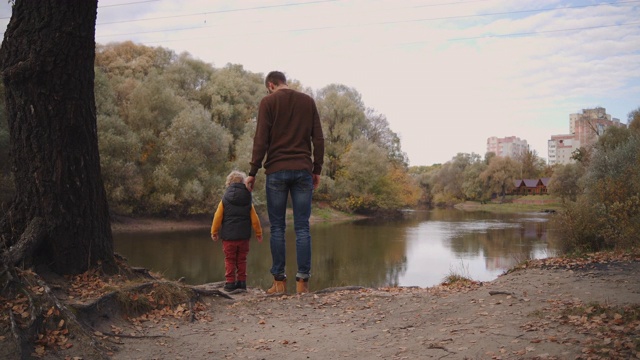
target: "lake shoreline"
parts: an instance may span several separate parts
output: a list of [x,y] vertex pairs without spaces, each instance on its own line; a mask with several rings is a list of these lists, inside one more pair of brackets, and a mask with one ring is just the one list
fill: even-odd
[[[213,214],[210,215],[195,215],[181,219],[177,219],[147,216],[130,216],[112,215],[111,228],[113,233],[150,232],[188,231],[208,229],[212,226]],[[328,203],[314,203],[310,220],[311,224],[326,222],[333,222],[354,221],[369,218],[362,215],[358,215],[342,212],[333,208]],[[266,215],[259,214],[261,221],[263,227],[268,226],[268,219]],[[288,218],[292,218],[292,210],[287,209]]]
[[[637,357],[640,325],[637,315],[640,294],[636,291],[640,283],[640,255],[599,253],[578,259],[553,258],[528,262],[490,282],[461,281],[429,287],[392,287],[372,288],[353,286],[330,288],[306,294],[267,295],[262,288],[248,287],[246,291],[227,293],[221,290],[222,282],[197,286],[200,291],[209,291],[211,295],[201,295],[193,308],[184,304],[152,310],[137,316],[125,316],[117,310],[104,317],[102,309],[92,313],[96,320],[92,325],[90,342],[83,336],[72,337],[68,348],[52,352],[47,348],[44,359],[83,358],[108,358],[113,360],[186,358],[195,360],[236,358],[253,359],[323,359],[327,358],[374,359],[454,358],[459,359],[625,359]],[[9,330],[8,317],[5,317],[4,332],[0,332],[0,358],[19,358]],[[154,280],[158,286],[141,293],[151,298],[167,281],[160,278]],[[61,301],[68,303],[76,300],[65,297]],[[98,347],[99,340],[110,347]]]
[[463,211],[485,211],[499,213],[535,212],[533,213],[546,212],[556,212],[562,208],[561,203],[555,199],[531,199],[532,197],[523,198],[512,200],[503,203],[496,201],[491,201],[483,204],[483,203],[476,201],[467,201],[454,205],[453,208]]
[[[213,216],[201,214],[178,219],[149,216],[134,216],[112,215],[111,228],[113,233],[150,232],[160,232],[183,231],[201,230],[210,228]],[[467,201],[456,205],[452,208],[462,211],[518,212],[547,212],[551,209],[556,210],[558,207],[556,203],[530,204],[525,205],[508,203],[500,204],[491,203],[482,205],[478,202]],[[339,211],[326,202],[313,203],[312,214],[309,220],[311,224],[330,222],[344,222],[361,220],[371,218],[368,216],[348,213]],[[259,213],[263,228],[269,224],[266,213]],[[292,219],[292,209],[287,209],[287,219]]]
[[112,216],[111,227],[113,233],[148,232],[156,232],[185,231],[207,229],[211,227],[212,218],[209,219],[204,216],[182,219],[175,219],[148,217],[136,217]]

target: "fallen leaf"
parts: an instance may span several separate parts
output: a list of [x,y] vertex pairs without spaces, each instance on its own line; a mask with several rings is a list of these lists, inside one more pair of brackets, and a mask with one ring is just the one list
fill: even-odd
[[45,352],[45,347],[40,345],[35,347],[35,351],[37,355],[43,355]]

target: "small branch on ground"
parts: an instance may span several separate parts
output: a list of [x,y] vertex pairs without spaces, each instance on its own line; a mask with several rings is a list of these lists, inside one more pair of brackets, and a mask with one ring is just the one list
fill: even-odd
[[131,270],[135,273],[140,274],[146,278],[151,279],[155,279],[150,273],[148,269],[140,267],[130,267]]
[[316,291],[315,294],[323,294],[342,291],[357,291],[365,289],[365,287],[359,286],[345,286],[343,287],[333,287],[320,290]]
[[219,296],[228,299],[233,299],[233,297],[229,296],[229,295],[221,291],[220,290],[207,288],[205,283],[205,285],[193,286],[187,286],[188,288],[197,293],[200,295],[209,296]]
[[[147,338],[166,338],[169,336],[163,335],[138,335],[118,334],[112,333],[95,330],[95,335],[99,336],[119,337],[124,338],[140,339]],[[96,335],[99,333],[101,335]]]

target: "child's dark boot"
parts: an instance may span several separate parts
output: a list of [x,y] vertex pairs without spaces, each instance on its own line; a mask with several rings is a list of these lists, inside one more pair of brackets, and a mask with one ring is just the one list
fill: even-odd
[[226,282],[223,288],[225,291],[230,292],[236,289],[236,283],[234,282]]

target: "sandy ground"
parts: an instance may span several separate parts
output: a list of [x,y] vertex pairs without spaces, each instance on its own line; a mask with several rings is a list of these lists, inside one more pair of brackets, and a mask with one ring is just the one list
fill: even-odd
[[[334,289],[328,292],[299,295],[267,296],[262,289],[250,289],[246,292],[232,295],[233,299],[207,298],[207,314],[194,322],[170,319],[123,325],[123,331],[160,337],[120,338],[112,359],[460,359],[576,359],[599,358],[593,349],[612,347],[615,341],[617,348],[631,347],[640,332],[640,326],[633,322],[631,330],[621,325],[606,333],[593,323],[603,322],[601,318],[589,319],[580,313],[593,311],[594,304],[614,307],[640,304],[640,258],[622,262],[610,262],[573,266],[563,264],[519,270],[500,277],[495,281],[459,287],[361,289],[349,290]],[[633,352],[617,353],[613,350],[607,353],[600,358],[633,358]]]

